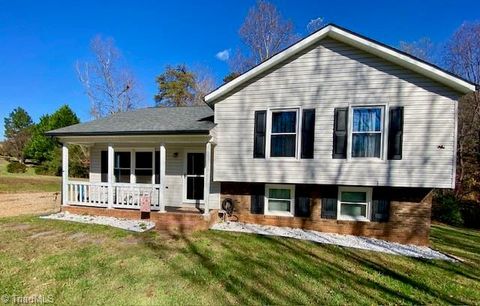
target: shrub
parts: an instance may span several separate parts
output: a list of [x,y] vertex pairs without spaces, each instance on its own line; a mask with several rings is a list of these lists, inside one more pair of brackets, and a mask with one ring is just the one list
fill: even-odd
[[452,192],[445,194],[437,194],[434,199],[434,202],[432,208],[432,219],[448,224],[456,226],[462,226],[464,223],[460,209],[459,202]]
[[26,171],[26,166],[23,164],[19,162],[15,161],[11,162],[7,165],[7,172],[12,173],[25,173]]
[[45,161],[43,162],[39,165],[35,167],[35,173],[39,175],[44,175],[61,176],[62,173],[61,168],[61,163],[54,159],[55,160]]
[[471,201],[464,201],[460,202],[460,210],[462,217],[464,221],[464,226],[474,228],[480,228],[480,204],[479,202],[470,200]]

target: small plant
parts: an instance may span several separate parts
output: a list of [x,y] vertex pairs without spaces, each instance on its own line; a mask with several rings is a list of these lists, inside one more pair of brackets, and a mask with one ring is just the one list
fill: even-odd
[[23,164],[19,162],[15,161],[11,162],[7,165],[7,172],[12,173],[25,173],[26,171],[26,166]]

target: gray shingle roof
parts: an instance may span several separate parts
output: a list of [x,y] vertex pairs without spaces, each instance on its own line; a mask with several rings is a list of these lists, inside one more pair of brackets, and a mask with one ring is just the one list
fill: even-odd
[[74,125],[46,132],[46,135],[55,136],[79,136],[102,135],[149,135],[182,134],[208,134],[210,129],[214,127],[213,118],[214,111],[209,106],[197,106],[193,107],[161,107],[147,108],[126,112],[114,114],[108,117]]

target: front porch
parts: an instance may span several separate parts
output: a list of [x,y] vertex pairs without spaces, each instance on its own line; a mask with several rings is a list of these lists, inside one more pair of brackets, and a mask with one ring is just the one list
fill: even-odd
[[[189,214],[209,216],[209,210],[218,208],[219,196],[219,186],[211,180],[212,149],[214,145],[209,137],[202,136],[192,137],[185,138],[179,137],[159,137],[139,138],[117,139],[112,143],[106,143],[106,137],[91,137],[87,139],[67,139],[63,142],[62,163],[63,172],[62,177],[62,211],[77,211],[81,213],[120,216],[131,218],[142,218],[147,212],[151,219],[154,214]],[[69,149],[67,144],[81,144],[89,147],[91,164],[88,182],[69,178],[68,171]]]

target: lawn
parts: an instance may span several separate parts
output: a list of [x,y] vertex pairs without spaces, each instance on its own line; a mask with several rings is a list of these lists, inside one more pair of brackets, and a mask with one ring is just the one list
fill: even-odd
[[437,225],[432,227],[432,242],[434,247],[462,258],[465,262],[457,263],[417,259],[318,244],[290,239],[211,231],[183,234],[150,232],[138,234],[101,226],[68,223],[31,217],[0,218],[0,295],[30,296],[35,295],[50,296],[58,304],[211,304],[351,304],[480,304],[480,232]]
[[4,159],[0,157],[0,193],[37,192],[55,192],[60,191],[61,183],[61,177],[36,175],[33,168],[29,167],[26,173],[14,174],[8,173],[6,169],[8,162]]

